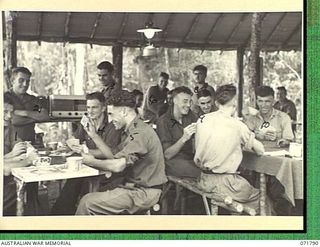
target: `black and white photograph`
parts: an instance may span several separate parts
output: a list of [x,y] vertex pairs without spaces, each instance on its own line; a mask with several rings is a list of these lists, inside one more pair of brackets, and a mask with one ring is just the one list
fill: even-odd
[[182,219],[191,216],[205,216],[202,220],[223,216],[229,218],[265,216],[304,217],[304,185],[303,107],[303,12],[98,12],[54,11],[20,11],[8,10],[2,12],[3,78],[3,183],[2,218],[9,218],[34,216],[39,220],[45,217],[67,216],[70,221],[80,217],[90,220],[95,216],[123,216],[152,218],[176,216]]

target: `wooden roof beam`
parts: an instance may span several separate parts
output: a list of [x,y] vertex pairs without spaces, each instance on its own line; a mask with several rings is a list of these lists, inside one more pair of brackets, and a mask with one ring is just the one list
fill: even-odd
[[278,21],[270,33],[267,38],[262,44],[262,46],[270,41],[276,31],[279,27],[280,23],[282,22],[285,17],[287,13],[284,13]]
[[128,13],[124,13],[121,24],[120,29],[118,33],[117,40],[120,41],[122,37],[126,26],[128,21],[129,17]]
[[199,21],[201,14],[196,14],[196,16],[194,17],[190,26],[188,29],[188,30],[184,36],[181,42],[183,43],[190,38],[190,36],[196,26]]
[[70,22],[71,16],[71,12],[68,12],[66,17],[64,29],[64,34],[65,40],[68,40],[70,28]]
[[168,31],[169,28],[172,23],[173,19],[175,14],[171,13],[169,16],[169,19],[168,17],[167,22],[164,27],[162,33],[162,39],[160,40],[165,41],[166,39],[166,38]]
[[290,34],[286,40],[282,43],[282,47],[285,47],[292,38],[300,29],[302,24],[301,22],[301,20]]
[[102,13],[97,13],[94,24],[92,30],[91,29],[90,39],[93,39],[96,33],[98,27],[100,23],[100,18],[101,20]]
[[40,12],[40,14],[38,20],[38,42],[37,40],[39,46],[40,45],[41,45],[42,27],[43,27],[43,14],[44,16],[43,12]]
[[217,18],[215,22],[213,24],[208,35],[206,37],[204,41],[204,44],[207,44],[213,35],[218,24],[221,20],[223,18],[224,14],[220,14]]
[[234,35],[238,29],[245,20],[249,15],[248,13],[244,13],[244,15],[243,13],[240,20],[233,29],[231,33],[226,40],[226,43],[229,43],[232,39]]

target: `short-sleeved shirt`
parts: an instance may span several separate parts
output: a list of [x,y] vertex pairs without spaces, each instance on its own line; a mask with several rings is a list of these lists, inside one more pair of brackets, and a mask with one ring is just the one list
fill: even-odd
[[165,173],[165,166],[162,146],[156,132],[152,128],[137,117],[130,123],[127,129],[123,133],[123,137],[121,142],[118,147],[120,151],[114,155],[115,158],[125,158],[127,166],[126,170],[127,170],[125,177],[128,182],[134,183],[140,186],[149,188],[155,186],[165,183],[167,180]]
[[200,89],[197,85],[194,89],[194,93],[192,97],[193,105],[192,103],[192,108],[191,108],[193,112],[197,115],[198,115],[200,110],[201,110],[199,106],[198,105],[198,94],[200,91],[207,90],[210,92],[212,97],[215,98],[215,92],[214,88],[207,83],[204,83],[202,87]]
[[[21,110],[34,111],[42,108],[43,107],[41,103],[35,96],[27,94],[19,95],[15,94],[12,90],[10,90],[5,93],[6,96],[10,98],[13,103],[14,110]],[[35,132],[34,128],[36,123],[32,123],[23,125],[16,126],[13,121],[14,131],[18,132],[17,133],[18,137],[19,137],[24,141],[29,141],[34,142],[35,138]]]
[[104,87],[101,91],[104,95],[105,99],[107,100],[109,99],[111,95],[113,95],[120,91],[120,85],[118,83],[114,82],[115,83],[110,86],[106,87]]
[[[168,110],[165,114],[160,117],[157,123],[157,132],[161,142],[164,150],[175,144],[179,139],[183,136],[184,128],[193,123],[197,122],[198,117],[190,110],[188,114],[182,117],[182,125],[174,118],[173,111],[173,106],[168,109]],[[178,154],[182,154],[185,158],[193,159],[193,138],[192,138],[186,142],[181,149]]]
[[286,100],[282,103],[279,102],[281,101],[277,101],[274,105],[274,108],[283,112],[287,113],[293,121],[296,121],[297,119],[297,112],[295,104],[290,100],[288,99],[284,99]]
[[[283,139],[292,140],[294,137],[292,129],[291,120],[289,116],[285,113],[275,109],[273,109],[272,115],[268,121],[265,121],[261,115],[260,112],[255,115],[250,115],[246,118],[245,122],[251,131],[255,132],[256,133],[260,132],[263,128],[267,127],[265,123],[265,122],[270,123],[268,127],[272,126],[276,129],[276,133],[277,139]],[[258,134],[257,137],[258,139]]]
[[[115,148],[120,143],[121,139],[121,130],[116,130],[113,124],[108,122],[106,115],[107,117],[106,113],[102,124],[97,131],[97,133],[103,140],[111,149]],[[74,136],[80,140],[80,143],[86,142],[87,147],[90,149],[97,149],[97,147],[95,143],[88,134],[85,130],[80,122],[78,128]]]
[[143,108],[143,115],[144,119],[154,121],[159,117],[161,111],[165,105],[167,100],[167,94],[169,90],[165,87],[162,91],[161,88],[157,85],[155,86],[151,86],[147,91],[146,95],[144,99]]
[[246,146],[248,149],[252,149],[252,144],[254,139],[254,135],[244,123],[228,115],[219,109],[218,111],[206,114],[204,118],[197,121],[197,128],[195,136],[195,147],[196,151],[194,159],[195,164],[203,170],[210,170],[215,173],[235,173],[237,170],[242,160],[242,146]]

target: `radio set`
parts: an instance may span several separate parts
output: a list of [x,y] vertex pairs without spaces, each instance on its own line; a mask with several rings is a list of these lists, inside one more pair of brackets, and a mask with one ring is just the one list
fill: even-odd
[[87,115],[87,112],[86,99],[85,95],[50,95],[49,98],[49,114],[51,118],[80,118],[84,115]]

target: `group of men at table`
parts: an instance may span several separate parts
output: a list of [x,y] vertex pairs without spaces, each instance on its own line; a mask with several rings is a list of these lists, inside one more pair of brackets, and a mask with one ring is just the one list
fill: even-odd
[[[274,108],[275,97],[273,89],[267,86],[262,86],[256,89],[256,101],[259,112],[246,118],[245,123],[236,118],[237,108],[236,87],[230,84],[218,87],[216,91],[206,82],[207,68],[200,64],[193,69],[194,83],[193,92],[189,87],[181,86],[169,91],[167,87],[169,75],[161,71],[158,85],[149,88],[144,98],[143,111],[139,111],[142,99],[138,89],[131,92],[120,89],[113,76],[114,68],[110,62],[104,61],[97,66],[98,76],[103,88],[101,92],[90,93],[86,95],[88,123],[80,124],[74,136],[87,144],[90,153],[85,153],[81,144],[69,147],[74,151],[82,155],[84,164],[103,171],[111,171],[114,175],[106,181],[101,180],[100,192],[86,193],[86,178],[68,179],[51,211],[53,215],[77,214],[83,215],[134,214],[151,207],[159,201],[163,186],[167,181],[167,175],[182,177],[196,178],[203,191],[220,193],[259,211],[259,191],[237,172],[242,159],[242,148],[262,155],[264,151],[262,141],[271,141],[284,146],[294,139],[290,116],[286,113]],[[33,156],[25,157],[26,141],[34,142],[34,126],[37,121],[45,121],[48,117],[48,112],[35,97],[28,94],[31,72],[25,67],[14,68],[11,74],[12,87],[4,96],[4,202],[3,207],[4,215],[15,215],[16,191],[10,168],[32,165]],[[275,194],[281,197],[284,192],[279,182],[275,182]],[[144,119],[156,126],[156,130],[149,125]],[[277,103],[282,106],[284,101]]]

